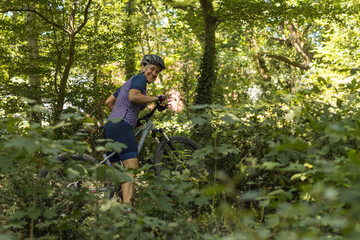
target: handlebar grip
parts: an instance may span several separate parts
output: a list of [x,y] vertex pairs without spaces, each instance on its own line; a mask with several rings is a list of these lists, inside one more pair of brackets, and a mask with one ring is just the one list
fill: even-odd
[[157,95],[158,101],[159,102],[161,103],[164,102],[166,99],[165,95],[159,95],[158,97]]

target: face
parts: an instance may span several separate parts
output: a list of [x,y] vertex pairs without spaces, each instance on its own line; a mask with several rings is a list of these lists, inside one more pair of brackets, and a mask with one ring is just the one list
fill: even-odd
[[148,84],[149,83],[153,83],[156,79],[158,75],[161,70],[157,65],[150,64],[147,68],[143,65],[141,70],[144,71],[146,69],[145,73],[143,74],[146,76]]

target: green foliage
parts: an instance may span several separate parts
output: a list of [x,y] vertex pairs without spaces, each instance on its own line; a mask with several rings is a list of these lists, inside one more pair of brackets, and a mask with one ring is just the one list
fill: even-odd
[[[194,125],[210,122],[213,127],[212,140],[196,157],[205,159],[213,170],[214,186],[207,190],[224,198],[217,198],[220,204],[232,204],[243,209],[254,209],[256,214],[252,216],[255,226],[248,225],[247,229],[258,229],[262,235],[259,239],[266,239],[271,236],[277,239],[282,239],[290,233],[297,239],[315,239],[319,238],[342,239],[356,239],[360,235],[356,227],[358,220],[353,214],[358,210],[355,200],[358,196],[359,177],[358,164],[358,133],[359,115],[357,111],[360,102],[355,96],[358,92],[354,81],[342,87],[344,95],[332,104],[319,99],[320,90],[309,91],[307,86],[295,96],[278,95],[278,104],[258,102],[257,106],[244,103],[243,108],[229,109],[219,106],[204,106],[208,111],[193,119]],[[237,221],[231,222],[238,228]],[[226,212],[221,212],[222,217]],[[240,220],[245,221],[245,217]]]
[[[1,196],[1,234],[11,239],[27,238],[104,239],[139,239],[170,238],[217,239],[234,237],[241,239],[284,239],[290,235],[297,239],[356,239],[360,236],[358,230],[359,214],[359,124],[360,116],[356,110],[360,103],[355,94],[359,89],[355,81],[343,86],[344,96],[331,103],[320,100],[322,85],[318,89],[306,87],[296,95],[277,95],[277,105],[273,101],[243,102],[243,108],[229,108],[219,105],[196,106],[195,108],[204,110],[201,115],[194,116],[193,124],[209,124],[212,130],[211,139],[202,142],[203,148],[195,152],[193,165],[205,161],[209,175],[195,176],[186,171],[182,172],[163,171],[160,176],[155,176],[150,165],[143,165],[136,173],[136,195],[133,210],[127,214],[125,206],[115,199],[109,200],[91,192],[66,190],[60,178],[39,178],[38,174],[44,168],[50,173],[61,170],[71,178],[85,178],[95,184],[105,180],[107,176],[120,183],[130,180],[125,173],[106,166],[98,168],[88,167],[80,162],[61,163],[53,157],[60,153],[93,153],[89,145],[76,137],[59,140],[55,139],[54,129],[64,129],[79,121],[84,121],[82,116],[75,114],[63,115],[63,122],[51,127],[27,123],[24,117],[6,118],[1,121]],[[190,134],[194,131],[190,127],[173,131]],[[36,105],[32,111],[42,111],[46,116],[46,109]],[[175,122],[184,120],[173,118],[169,114],[169,120]]]
[[[28,77],[34,70],[28,62],[29,49],[27,45],[26,12],[20,11],[6,12],[11,6],[24,7],[29,1],[8,1],[0,4],[0,54],[0,89],[1,93],[0,114],[0,239],[252,239],[359,239],[359,132],[359,14],[359,2],[354,0],[340,1],[212,1],[218,22],[216,26],[216,84],[213,93],[215,105],[196,106],[191,109],[200,67],[203,42],[203,24],[199,3],[194,1],[152,1],[92,1],[87,26],[78,34],[74,63],[66,90],[64,114],[58,123],[52,125],[51,120],[58,92],[60,78],[67,59],[68,39],[66,34],[37,18],[34,30],[38,34],[39,46],[36,73],[41,74],[41,87],[35,91],[29,88]],[[183,112],[164,113],[156,125],[169,129],[168,133],[199,139],[203,148],[196,151],[190,164],[206,163],[206,174],[195,174],[165,171],[159,176],[154,176],[151,165],[143,165],[136,173],[136,204],[130,214],[117,199],[108,200],[99,194],[82,191],[64,190],[66,182],[53,172],[63,171],[71,179],[83,178],[97,185],[108,177],[120,183],[130,180],[126,173],[106,166],[95,168],[84,162],[69,162],[63,165],[55,158],[58,154],[87,153],[98,157],[105,147],[94,148],[75,132],[80,128],[89,128],[98,124],[102,117],[101,103],[126,79],[125,75],[136,72],[136,64],[147,52],[163,55],[168,68],[160,75],[157,84],[149,86],[149,96],[177,91],[186,108]],[[58,24],[68,27],[70,1],[31,1],[43,15]],[[150,144],[141,159],[152,159],[155,145]],[[42,113],[42,122],[36,123],[30,120],[33,113]],[[83,12],[86,1],[78,1],[79,13]],[[106,147],[119,150],[124,146],[108,143]],[[48,178],[38,178],[44,169],[49,173]],[[41,102],[32,101],[33,95],[41,95]],[[206,131],[204,135],[198,134],[203,125]],[[258,90],[258,94],[250,94],[253,89]],[[77,25],[83,18],[75,19]]]

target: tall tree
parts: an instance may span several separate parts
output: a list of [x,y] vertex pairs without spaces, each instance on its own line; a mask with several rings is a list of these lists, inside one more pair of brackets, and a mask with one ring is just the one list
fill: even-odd
[[66,91],[66,85],[69,77],[70,71],[74,61],[76,40],[76,36],[83,28],[86,24],[88,20],[88,16],[89,10],[92,0],[88,0],[84,10],[83,16],[83,20],[78,27],[76,24],[76,20],[75,18],[78,12],[78,5],[76,1],[72,2],[71,7],[69,19],[69,28],[65,28],[44,18],[44,20],[50,23],[59,28],[67,33],[69,38],[69,42],[68,59],[61,78],[60,82],[60,86],[55,110],[54,119],[58,120],[63,108]]
[[214,88],[216,81],[216,44],[215,30],[216,32],[217,17],[216,17],[212,0],[200,0],[201,5],[203,13],[204,29],[204,48],[200,68],[200,76],[198,80],[197,87],[197,94],[195,100],[195,104],[210,104],[212,103]]
[[[29,4],[22,4],[22,6],[15,5],[6,5],[1,9],[0,13],[6,13],[15,11],[26,12],[33,14],[35,14],[48,24],[64,32],[68,35],[68,49],[67,60],[60,80],[60,84],[59,91],[57,95],[56,105],[54,113],[54,121],[58,120],[63,108],[66,92],[66,87],[68,79],[69,79],[70,71],[74,62],[75,51],[76,41],[76,35],[83,29],[86,24],[88,20],[88,16],[92,0],[87,0],[87,2],[80,1],[69,1],[69,10],[68,23],[60,24],[53,20],[52,15],[52,11],[48,12],[42,12],[33,6],[31,8]],[[56,5],[52,5],[48,5],[55,8],[59,6]],[[79,3],[85,4],[79,6]],[[82,19],[78,16],[81,15]],[[76,18],[80,18],[80,21]]]
[[123,27],[124,37],[124,48],[123,46],[124,52],[124,62],[126,79],[130,78],[135,74],[136,70],[136,47],[138,43],[138,40],[136,39],[138,27],[134,23],[134,21],[132,21],[137,10],[134,0],[130,0],[125,3],[125,18],[126,16],[125,22]]
[[[26,21],[27,25],[26,28],[28,36],[28,47],[29,51],[28,56],[29,81],[30,89],[29,94],[31,99],[35,100],[37,104],[41,104],[41,93],[40,89],[41,85],[41,78],[38,70],[39,66],[39,58],[38,33],[36,20],[36,13],[29,11],[25,14],[27,19]],[[41,113],[32,113],[31,119],[36,122],[41,123]]]
[[[166,3],[176,9],[180,9],[187,12],[186,18],[185,19],[192,28],[195,35],[202,45],[203,49],[200,67],[200,75],[197,82],[197,89],[194,104],[211,104],[213,100],[214,88],[216,81],[216,36],[215,36],[217,21],[218,19],[215,12],[212,0],[199,0],[200,8],[197,7],[195,2],[181,3],[171,0],[167,0]],[[199,21],[198,17],[199,13],[199,8],[202,16],[202,21]],[[203,25],[203,29],[198,27]]]

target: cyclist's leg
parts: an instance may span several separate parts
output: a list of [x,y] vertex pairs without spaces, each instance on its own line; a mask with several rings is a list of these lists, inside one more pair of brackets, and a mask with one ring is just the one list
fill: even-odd
[[[134,169],[138,169],[138,154],[137,143],[133,127],[129,124],[124,122],[119,122],[115,123],[109,122],[106,124],[110,127],[105,126],[105,130],[106,132],[105,136],[116,141],[124,144],[127,148],[122,149],[121,153],[117,154],[123,163],[125,168]],[[134,185],[134,181],[133,181],[122,184],[123,202],[125,203],[130,203],[133,193]],[[129,175],[133,178],[133,173]],[[112,161],[112,159],[109,160]]]
[[[131,200],[133,196],[134,188],[134,181],[130,182],[127,182],[123,184],[122,184],[123,202],[126,204],[131,204]],[[123,162],[125,168],[130,169],[139,169],[138,158],[131,158],[124,161]],[[129,174],[130,177],[132,177],[135,175],[133,174]]]

